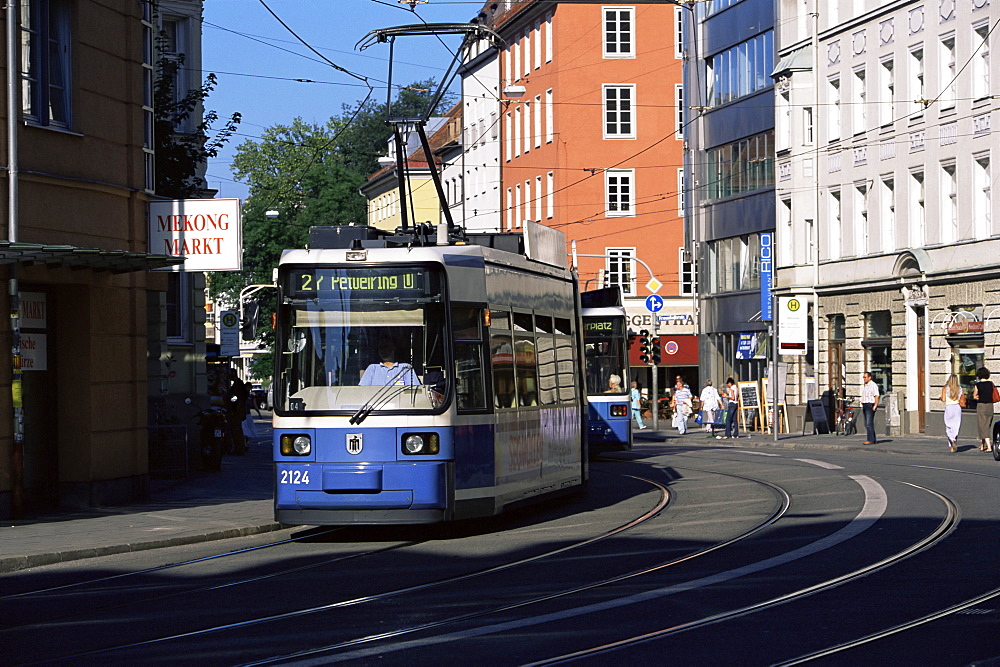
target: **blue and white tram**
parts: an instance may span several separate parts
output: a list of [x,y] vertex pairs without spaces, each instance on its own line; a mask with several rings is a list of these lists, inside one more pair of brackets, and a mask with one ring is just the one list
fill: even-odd
[[632,446],[632,427],[629,392],[626,313],[621,301],[621,293],[618,286],[581,293],[584,336],[586,385],[589,421],[588,434],[591,454],[605,450],[630,450]]
[[580,368],[579,295],[575,273],[510,252],[473,244],[397,246],[370,228],[343,228],[364,238],[317,245],[315,234],[310,249],[285,251],[279,263],[274,405],[275,519],[290,525],[426,523],[493,515],[518,504],[578,489],[587,478],[585,403]]

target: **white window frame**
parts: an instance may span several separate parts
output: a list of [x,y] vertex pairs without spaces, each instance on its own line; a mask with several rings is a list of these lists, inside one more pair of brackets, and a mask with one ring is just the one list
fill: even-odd
[[855,136],[862,134],[867,131],[867,77],[866,68],[862,66],[853,71],[851,90],[851,133]]
[[542,218],[542,205],[543,193],[542,178],[540,175],[535,177],[535,188],[534,211],[534,220],[537,222],[541,222]]
[[554,139],[554,120],[553,97],[553,89],[549,88],[545,93],[545,112],[546,134],[546,143],[552,143]]
[[958,195],[957,166],[954,159],[949,159],[940,162],[939,172],[941,181],[939,186],[940,198],[940,242],[944,244],[956,243],[960,238],[958,207]]
[[545,37],[544,41],[545,49],[545,63],[552,62],[553,58],[553,16],[551,13],[546,16],[545,23]]
[[534,100],[535,112],[533,118],[533,125],[534,147],[538,149],[541,145],[542,137],[542,121],[544,110],[541,94],[535,96]]
[[605,274],[608,284],[621,286],[622,294],[628,296],[636,294],[636,264],[635,260],[636,250],[633,246],[629,248],[605,248]]
[[828,246],[830,255],[830,259],[840,259],[843,255],[843,247],[842,202],[840,189],[830,189],[828,195]]
[[941,36],[939,43],[939,84],[940,92],[938,99],[941,109],[951,109],[955,107],[957,96],[957,83],[956,74],[957,70],[956,55],[956,38],[954,32]]
[[991,84],[990,73],[989,22],[988,22],[978,23],[972,26],[971,42],[973,53],[970,65],[972,70],[971,78],[972,96],[974,101],[989,97]]
[[879,72],[880,77],[878,106],[879,126],[886,127],[892,125],[895,119],[896,113],[895,78],[895,63],[892,57],[883,59],[880,63]]
[[554,172],[549,171],[546,175],[546,190],[547,194],[546,211],[546,217],[550,219],[554,218],[554,210],[555,206],[554,201]]
[[610,217],[626,217],[635,216],[635,169],[609,169],[604,171],[605,177],[605,216]]
[[974,237],[978,239],[986,239],[992,234],[992,187],[990,155],[989,151],[973,155],[973,203]]
[[[636,88],[635,84],[603,84],[602,89],[602,130],[604,139],[636,139],[636,134],[635,102]],[[627,126],[627,130],[622,130],[623,126]]]
[[882,237],[880,251],[885,252],[890,252],[896,249],[896,207],[895,174],[885,174],[880,177],[879,182],[880,186],[879,199]]
[[674,90],[675,112],[675,139],[680,140],[684,140],[685,112],[685,107],[684,88],[683,84],[674,84]]
[[523,153],[526,154],[530,152],[532,140],[531,123],[532,110],[530,101],[523,102],[523,118],[524,122],[523,135]]
[[828,106],[830,110],[827,127],[827,141],[832,142],[840,140],[842,134],[841,99],[841,82],[839,76],[828,78],[827,87]]
[[918,105],[917,118],[921,115],[924,108],[925,92],[925,52],[922,44],[909,49],[908,72],[908,98]]
[[513,227],[512,223],[514,214],[513,201],[513,188],[509,187],[506,190],[506,227],[509,232]]
[[909,209],[908,214],[910,237],[910,247],[921,248],[926,244],[926,206],[925,197],[926,177],[923,168],[911,169],[909,174],[908,189]]
[[674,9],[675,14],[674,19],[675,32],[674,55],[675,59],[682,59],[684,52],[684,28],[682,7],[678,6]]
[[[635,18],[636,14],[635,7],[623,6],[604,6],[602,10],[601,32],[602,36],[604,58],[635,58]],[[626,16],[628,25],[627,29],[622,29],[622,24],[626,22]],[[623,52],[622,46],[626,47]],[[609,24],[613,24],[612,28]]]
[[853,218],[854,246],[852,255],[858,257],[866,256],[869,252],[869,227],[868,198],[869,190],[867,181],[862,181],[854,184],[853,195]]
[[685,169],[682,167],[677,169],[677,210],[679,218],[685,215],[686,201]]
[[694,296],[697,285],[695,267],[694,262],[686,260],[686,253],[684,247],[678,247],[678,292],[679,296]]

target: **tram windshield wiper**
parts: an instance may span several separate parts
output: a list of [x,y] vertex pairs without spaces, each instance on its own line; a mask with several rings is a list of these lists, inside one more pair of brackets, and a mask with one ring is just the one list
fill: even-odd
[[387,379],[386,383],[350,418],[349,423],[353,425],[362,423],[376,407],[380,407],[403,391],[406,387],[415,385],[402,385],[394,392],[390,391],[395,385],[396,380],[400,378],[408,371],[412,372],[412,367],[400,364],[398,372]]

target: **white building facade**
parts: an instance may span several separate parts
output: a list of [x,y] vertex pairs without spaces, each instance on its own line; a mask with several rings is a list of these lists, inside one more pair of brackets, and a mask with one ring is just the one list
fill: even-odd
[[[991,130],[998,89],[997,51],[992,48],[998,11],[988,0],[809,2],[780,1],[779,63],[775,71],[776,155],[776,292],[809,296],[812,321],[809,355],[792,359],[787,387],[790,404],[820,395],[831,412],[836,395],[859,396],[863,371],[870,370],[886,398],[878,433],[924,433],[944,435],[940,389],[951,373],[958,374],[963,390],[970,395],[978,368],[1000,371],[1000,225],[995,214],[994,161],[996,139]],[[975,419],[966,419],[962,436],[975,439]]]
[[501,96],[499,52],[485,39],[473,41],[463,56],[463,64],[460,70],[462,86],[462,145],[464,150],[446,175],[446,180],[458,195],[452,203],[453,219],[469,231],[501,231],[501,187],[500,140]]

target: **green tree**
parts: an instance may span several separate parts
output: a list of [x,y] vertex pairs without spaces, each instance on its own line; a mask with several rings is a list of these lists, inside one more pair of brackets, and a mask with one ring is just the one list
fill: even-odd
[[216,111],[204,111],[199,123],[190,131],[179,131],[214,89],[218,78],[210,73],[202,85],[179,97],[176,89],[177,75],[184,62],[183,56],[173,57],[160,56],[158,63],[157,76],[154,85],[154,122],[156,193],[174,199],[199,197],[207,184],[196,172],[209,158],[214,157],[235,132],[242,116],[236,111],[212,137],[212,125],[219,119]]

